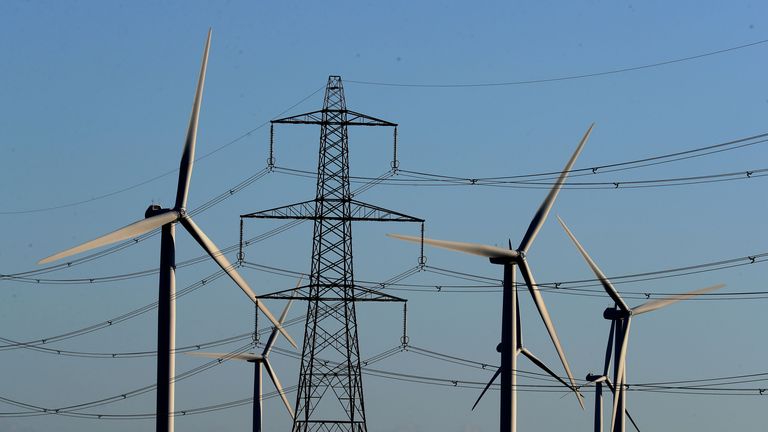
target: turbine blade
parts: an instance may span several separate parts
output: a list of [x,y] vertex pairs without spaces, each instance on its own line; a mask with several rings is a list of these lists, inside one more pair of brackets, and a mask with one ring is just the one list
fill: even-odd
[[567,226],[559,216],[557,218],[560,224],[577,248],[585,260],[601,283],[607,293],[624,312],[629,312],[630,309],[620,296],[615,288],[605,275],[586,251]]
[[199,115],[202,99],[209,53],[211,34],[211,29],[209,29],[206,41],[195,95],[183,152],[180,164],[179,175],[175,205],[175,209],[181,209],[186,207],[194,160],[196,142],[198,126]]
[[530,361],[553,377],[576,394],[579,401],[582,409],[584,408],[583,401],[583,397],[575,386],[570,385],[564,381],[561,377],[556,374],[540,360],[534,355],[525,347],[521,347],[520,352],[527,357]]
[[[273,327],[272,331],[263,351],[263,356],[268,356],[276,340],[278,332],[277,328]],[[282,325],[285,321],[289,310],[294,300],[291,298],[286,305],[281,314],[278,322]],[[296,288],[301,287],[302,278],[299,278]]]
[[286,338],[293,347],[297,347],[296,343],[290,335],[285,330],[265,305],[261,302],[245,280],[244,280],[225,256],[218,248],[193,221],[188,215],[180,219],[180,223],[185,227],[190,234],[200,245],[245,293],[257,306],[272,323]]
[[552,188],[534,216],[517,250],[523,252],[527,252],[545,221],[553,205],[555,200],[566,180],[575,162],[587,141],[594,126],[594,122],[586,132]]
[[[627,409],[625,409],[625,413],[627,417],[630,421],[634,427],[636,431],[640,432],[639,428]],[[610,380],[607,379],[607,376],[606,379],[606,383],[608,386],[610,391],[614,394],[615,394],[615,389],[612,384]]]
[[37,264],[44,264],[96,248],[120,241],[132,238],[145,233],[169,223],[175,222],[179,217],[178,211],[169,211],[164,213],[159,214],[146,218],[123,227],[110,233],[92,240],[42,259]]
[[611,430],[614,430],[615,424],[617,417],[619,402],[621,398],[625,397],[625,391],[624,387],[626,362],[626,357],[631,318],[627,318],[622,337],[622,342],[619,356],[616,360],[618,364],[617,377],[617,382],[615,386],[612,411]]
[[610,365],[613,348],[613,341],[616,324],[612,319],[611,323],[606,351],[605,359],[604,363],[603,376],[607,377]]
[[482,398],[487,391],[500,374],[501,372],[501,368],[499,368],[494,374],[488,383],[483,390],[474,404],[471,410],[474,410],[479,403]]
[[292,420],[294,417],[294,412],[290,404],[287,399],[285,392],[281,384],[268,359],[266,357],[263,363],[284,404],[288,411]]
[[[533,298],[535,304],[546,327],[550,337],[557,351],[559,357],[563,365],[570,382],[570,387],[577,388],[576,384],[558,337],[554,326],[542,297],[525,260],[524,259],[519,261],[519,266],[524,279]],[[583,401],[581,395],[577,393],[577,397],[580,405],[583,409]]]
[[625,413],[627,417],[630,421],[637,432],[640,432],[640,430],[637,424],[630,414],[628,410],[625,409]]
[[670,305],[679,301],[688,299],[723,288],[725,284],[718,284],[712,286],[688,292],[667,297],[663,299],[652,300],[647,302],[632,309],[632,314],[637,315],[656,310]]
[[[519,256],[517,251],[481,244],[429,239],[424,237],[423,243],[440,248],[491,258],[507,258],[514,259]],[[421,243],[422,237],[409,236],[394,234],[385,234],[389,237],[401,240],[417,243]]]
[[199,352],[185,352],[184,354],[192,356],[209,358],[220,359],[231,359],[248,361],[252,361],[257,360],[260,356],[256,354],[252,353],[241,353],[237,354],[229,353]]

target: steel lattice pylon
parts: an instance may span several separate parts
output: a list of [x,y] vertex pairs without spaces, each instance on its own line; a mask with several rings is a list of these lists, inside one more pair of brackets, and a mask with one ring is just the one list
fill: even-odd
[[[290,291],[293,298],[307,300],[308,304],[293,428],[293,432],[366,432],[367,428],[361,371],[360,354],[355,303],[359,301],[405,301],[367,287],[356,286],[354,279],[352,245],[352,221],[388,221],[423,222],[423,220],[353,200],[349,180],[348,125],[397,127],[396,124],[355,112],[347,110],[341,77],[330,75],[325,92],[323,109],[272,121],[272,124],[314,124],[321,126],[316,195],[315,200],[244,215],[243,218],[310,219],[314,221],[310,280],[308,285],[299,288],[261,296],[263,298],[287,298]],[[275,162],[270,154],[270,165]]]

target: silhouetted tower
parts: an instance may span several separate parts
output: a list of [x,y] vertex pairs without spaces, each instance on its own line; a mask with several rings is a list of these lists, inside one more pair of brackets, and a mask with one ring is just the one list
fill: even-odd
[[[348,110],[346,106],[341,76],[330,76],[325,92],[323,109],[272,121],[272,124],[313,124],[321,126],[316,195],[314,200],[240,216],[244,218],[309,219],[314,220],[310,285],[266,295],[261,298],[282,298],[291,297],[307,300],[308,304],[293,428],[293,432],[326,431],[367,432],[355,303],[359,301],[406,301],[369,288],[356,285],[354,280],[351,221],[386,221],[423,222],[423,220],[354,200],[350,190],[348,142],[348,126],[386,126],[395,128],[394,136],[396,140],[396,124]],[[273,154],[270,154],[270,167],[274,164]],[[394,171],[397,167],[396,158],[391,165]]]

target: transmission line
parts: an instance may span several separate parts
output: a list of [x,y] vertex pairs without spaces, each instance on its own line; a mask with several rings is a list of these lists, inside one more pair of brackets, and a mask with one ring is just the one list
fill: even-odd
[[[26,214],[43,212],[72,207],[89,203],[120,194],[168,176],[177,172],[178,168],[163,173],[129,186],[110,192],[106,193],[87,199],[75,201],[54,206],[40,208],[19,210],[10,210],[0,211],[0,215]],[[226,148],[250,136],[255,132],[270,124],[271,120],[267,120],[252,129],[245,132],[233,139],[223,144],[195,159],[195,162],[201,161]],[[322,90],[326,86],[322,86],[289,107],[274,116],[273,118],[279,117],[303,103]]]
[[704,58],[741,50],[761,45],[768,43],[768,39],[764,39],[744,44],[698,54],[689,56],[640,65],[582,74],[514,81],[496,82],[466,83],[440,84],[383,82],[356,80],[346,80],[346,82],[363,85],[395,87],[426,88],[468,88],[514,86],[538,84],[583,79],[624,73],[660,67]]

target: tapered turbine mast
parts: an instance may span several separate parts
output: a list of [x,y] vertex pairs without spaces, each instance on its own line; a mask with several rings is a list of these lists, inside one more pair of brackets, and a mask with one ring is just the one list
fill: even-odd
[[[262,368],[266,369],[292,420],[294,417],[294,412],[287,398],[284,390],[269,360],[269,355],[276,341],[278,333],[277,327],[273,327],[272,331],[261,354],[249,353],[236,354],[222,353],[196,352],[186,353],[190,355],[210,358],[243,360],[254,364],[253,409],[253,424],[252,428],[253,432],[262,432],[262,426],[263,411],[262,402]],[[279,324],[283,324],[293,301],[292,298],[287,304],[279,318]],[[301,279],[297,287],[301,286]]]
[[130,239],[155,229],[161,228],[161,250],[159,276],[157,381],[156,430],[160,432],[174,431],[174,413],[175,328],[175,223],[180,223],[198,243],[258,307],[295,348],[297,344],[283,328],[271,312],[263,305],[248,284],[229,261],[186,212],[186,207],[193,166],[200,108],[202,99],[211,38],[211,30],[209,30],[206,41],[188,129],[180,165],[177,192],[174,208],[163,209],[156,205],[152,205],[145,211],[145,218],[105,235],[42,259],[37,264],[44,264],[90,250],[120,241]]
[[[631,308],[626,304],[613,285],[586,251],[563,221],[558,216],[558,220],[567,234],[601,283],[606,292],[615,303],[615,307],[605,309],[602,317],[613,322],[611,327],[615,329],[614,346],[616,353],[616,358],[614,370],[614,379],[615,387],[612,410],[611,427],[612,432],[625,432],[626,394],[626,358],[629,334],[632,317],[638,315],[668,306],[679,301],[692,298],[724,287],[723,283],[681,294],[671,296],[661,299],[651,300],[638,306]],[[603,374],[607,377],[607,365]]]
[[[550,191],[536,212],[518,248],[513,250],[510,242],[509,249],[480,244],[428,239],[424,238],[390,234],[394,238],[419,243],[423,242],[434,246],[489,258],[490,263],[504,265],[501,344],[496,348],[501,354],[501,366],[481,394],[480,398],[497,377],[501,376],[500,419],[500,432],[516,432],[517,405],[516,396],[516,383],[517,355],[522,354],[545,371],[562,382],[576,394],[579,403],[583,409],[583,399],[577,388],[574,378],[546,306],[528,265],[527,260],[527,253],[546,219],[575,162],[587,141],[593,128],[594,123],[587,130]],[[545,325],[567,375],[568,379],[566,383],[522,345],[519,308],[517,299],[516,276],[515,267],[519,267],[529,292]]]

